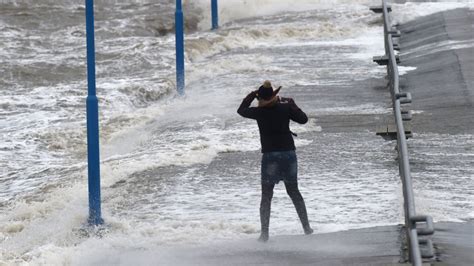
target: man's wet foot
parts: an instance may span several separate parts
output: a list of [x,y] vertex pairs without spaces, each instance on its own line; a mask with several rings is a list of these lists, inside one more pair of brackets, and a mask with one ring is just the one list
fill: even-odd
[[267,233],[261,233],[260,237],[258,239],[259,242],[267,242],[269,238],[269,234]]
[[304,231],[305,235],[308,235],[313,234],[314,230],[311,228],[305,228]]

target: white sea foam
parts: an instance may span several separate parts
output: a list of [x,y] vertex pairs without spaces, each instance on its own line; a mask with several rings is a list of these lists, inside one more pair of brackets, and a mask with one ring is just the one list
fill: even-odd
[[409,72],[417,69],[415,68],[417,67],[402,66],[398,66],[398,72],[400,76],[405,75]]
[[[361,6],[366,6],[378,2],[375,0],[358,0],[354,1],[346,0],[338,0],[329,2],[321,0],[299,0],[295,1],[287,0],[257,0],[253,1],[243,0],[228,0],[219,2],[219,15],[220,23],[223,24],[237,20],[251,18],[263,18],[285,12],[299,12],[311,10],[322,9],[328,10],[340,7],[347,7],[350,3],[350,8],[357,8]],[[204,7],[203,18],[200,24],[201,29],[207,29],[210,25],[210,1],[202,0],[196,0],[197,6]]]
[[[289,1],[282,1],[278,3],[263,1],[244,1],[244,3],[236,2],[224,2],[224,6],[229,4],[233,14],[227,18],[234,23],[222,27],[219,31],[187,38],[187,59],[194,60],[204,56],[208,56],[216,53],[238,48],[251,48],[260,46],[267,47],[273,47],[290,42],[302,45],[316,41],[339,39],[346,39],[358,36],[368,28],[367,23],[374,20],[374,16],[366,5],[353,4],[348,6],[341,1],[340,5],[332,3],[327,5],[321,1],[308,1],[313,7],[313,11],[304,4],[295,5]],[[267,5],[270,11],[263,11],[268,15],[261,20],[253,21],[252,27],[248,26],[245,20],[241,21],[236,21],[239,8],[243,11],[243,17],[252,17],[260,13],[260,8],[264,10]],[[279,13],[292,11],[292,8],[285,8],[292,5],[297,11],[307,11],[299,13]],[[254,12],[248,9],[259,9]],[[367,3],[367,1],[360,1],[360,3]],[[258,5],[250,7],[246,5]],[[275,14],[279,16],[271,16]]]
[[[128,176],[123,190],[109,183],[110,179],[120,178],[112,171],[117,167],[128,169],[131,165],[104,167],[104,217],[109,225],[101,237],[83,237],[80,230],[86,218],[86,193],[85,184],[77,184],[51,193],[41,202],[16,205],[8,214],[2,217],[2,224],[13,223],[2,231],[6,249],[2,251],[2,258],[9,262],[38,264],[45,263],[90,263],[82,258],[89,257],[91,261],[104,261],[104,254],[114,254],[127,253],[132,250],[159,251],[166,246],[179,246],[183,244],[205,244],[227,239],[242,239],[255,238],[258,231],[257,203],[259,195],[258,186],[252,186],[243,194],[238,190],[229,189],[226,193],[214,194],[212,190],[207,193],[187,193],[188,189],[196,189],[206,178],[195,174],[185,174],[173,188],[174,194],[178,200],[163,198],[164,203],[154,201],[147,204],[134,205],[140,209],[128,209],[123,213],[113,213],[121,209],[121,204],[134,203],[136,195],[127,194],[126,190],[132,188],[126,182],[134,181]],[[397,193],[398,187],[385,183],[393,178],[393,172],[380,171],[376,176],[364,176],[355,169],[360,168],[360,163],[346,164],[339,174],[326,171],[326,167],[332,167],[325,162],[338,157],[328,156],[335,149],[324,149],[326,160],[320,160],[320,169],[316,172],[303,174],[301,181],[306,184],[302,190],[315,227],[319,233],[386,224],[394,220],[398,221],[397,210],[387,216],[386,207],[400,200]],[[281,234],[298,234],[299,228],[293,208],[282,187],[278,187],[275,192],[274,207],[272,218],[272,230]],[[372,156],[387,157],[387,150],[393,148],[380,139],[369,138]],[[362,186],[355,187],[346,181],[343,186],[334,180],[348,180],[355,177]],[[307,188],[318,182],[320,193],[310,193]],[[359,202],[356,209],[343,199],[351,194],[351,202],[355,200]],[[302,158],[302,165],[312,164],[314,158]],[[360,151],[361,146],[350,142],[351,149]],[[341,154],[342,163],[352,153],[348,149],[347,154]],[[373,214],[369,217],[356,213],[369,211]],[[373,194],[373,189],[366,189],[365,186],[377,188],[378,193]],[[338,134],[330,134],[337,139],[345,136]],[[228,202],[227,208],[221,209],[223,201]],[[366,196],[371,196],[368,201],[358,201]],[[48,228],[38,233],[34,233],[38,228]],[[239,212],[234,211],[235,204],[239,204]],[[383,218],[373,223],[374,217]],[[336,141],[327,145],[339,145]],[[168,202],[174,202],[174,206],[168,206]],[[369,137],[365,132],[361,137]],[[156,209],[156,203],[160,204],[160,208]],[[333,198],[325,197],[329,193]]]
[[413,2],[409,2],[402,4],[392,4],[393,12],[391,13],[393,17],[392,23],[399,24],[407,22],[415,19],[419,17],[426,16],[435,13],[452,9],[461,8],[474,8],[474,2],[471,0],[465,0],[461,1],[451,1],[429,2],[417,3]]
[[[415,193],[417,207],[420,213],[429,213],[436,221],[463,221],[472,217],[472,213],[474,198],[471,192],[474,185],[473,179],[474,175],[472,164],[474,153],[469,147],[473,147],[474,140],[472,135],[458,135],[454,136],[446,134],[419,133],[409,142]],[[418,167],[422,165],[425,167]]]
[[[240,1],[220,1],[221,29],[217,32],[198,32],[187,36],[187,96],[174,99],[174,41],[172,37],[140,36],[133,36],[128,18],[99,22],[98,61],[98,94],[100,98],[103,215],[108,225],[101,237],[87,237],[81,229],[87,218],[87,191],[85,155],[85,76],[78,74],[56,84],[28,84],[12,87],[18,95],[0,94],[0,112],[8,118],[0,121],[6,141],[0,145],[1,163],[9,172],[2,172],[1,197],[9,202],[1,206],[0,227],[0,264],[86,265],[98,262],[118,262],[113,259],[137,250],[160,251],[164,246],[207,243],[219,240],[255,238],[258,232],[259,169],[250,164],[258,164],[260,147],[258,129],[254,121],[241,120],[235,112],[243,96],[267,78],[284,87],[281,94],[291,96],[296,84],[311,87],[345,85],[363,78],[380,77],[385,69],[373,67],[370,57],[384,51],[377,18],[367,7],[379,1],[298,1]],[[301,189],[306,200],[312,223],[318,233],[402,222],[401,192],[392,144],[374,137],[371,132],[343,134],[325,133],[314,118],[305,125],[291,124],[291,129],[300,135],[295,139],[299,154]],[[52,32],[57,54],[52,59],[49,48],[34,46],[30,58],[21,58],[11,49],[23,45],[13,38],[23,38],[26,32],[9,28],[0,31],[8,42],[0,52],[12,62],[20,62],[26,78],[37,70],[33,65],[50,61],[56,72],[70,64],[85,67],[83,29],[81,24]],[[272,216],[272,231],[278,234],[300,234],[299,225],[290,201],[281,186],[276,188]],[[306,102],[302,108],[321,115],[342,114],[383,114],[389,111],[383,104],[369,103],[352,106],[313,107]],[[459,200],[449,204],[417,205],[420,210],[433,215],[436,220],[446,220],[448,211],[462,219],[466,201]],[[238,157],[218,173],[209,173],[208,163],[236,152],[245,152],[245,158]],[[435,193],[419,184],[420,194],[436,203]],[[200,28],[207,28],[209,20],[206,10]],[[82,8],[82,3],[73,0],[72,9]],[[299,57],[298,48],[313,56]],[[443,193],[442,198],[449,202],[453,194]],[[16,76],[11,73],[5,82],[14,82]],[[315,152],[306,149],[312,145],[321,149]],[[40,40],[40,36],[31,36],[30,43]],[[469,143],[470,139],[462,139],[458,144]],[[430,157],[443,156],[437,153],[428,153]],[[209,1],[197,2],[208,5]]]
[[400,54],[404,56],[408,56],[411,58],[421,57],[424,56],[445,51],[449,51],[474,47],[474,38],[469,40],[457,41],[448,40],[440,42],[434,43],[418,46],[415,48],[410,49],[406,49]]
[[341,115],[344,114],[350,115],[351,114],[387,114],[391,113],[391,109],[387,107],[382,103],[378,104],[372,103],[366,103],[368,104],[354,105],[350,106],[332,107],[317,109],[313,111],[319,115],[332,114],[334,115],[337,114]]

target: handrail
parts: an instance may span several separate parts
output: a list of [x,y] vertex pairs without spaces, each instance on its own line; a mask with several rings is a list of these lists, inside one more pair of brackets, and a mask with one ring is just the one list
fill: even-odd
[[[391,22],[388,14],[390,9],[387,5],[385,0],[382,0],[382,8],[384,23],[384,33],[385,57],[387,60],[387,70],[392,101],[397,131],[397,140],[399,164],[399,171],[403,186],[405,221],[405,225],[409,248],[411,263],[416,266],[422,265],[422,257],[425,258],[433,257],[433,248],[431,240],[422,239],[418,240],[418,235],[431,235],[434,233],[432,217],[428,216],[417,216],[415,210],[414,197],[406,137],[401,108],[401,104],[412,102],[410,93],[400,93],[399,84],[399,76],[397,62],[397,58],[394,51],[394,46],[392,38],[400,36],[398,32],[391,29]],[[427,245],[428,250],[427,254],[422,256],[419,243]],[[416,228],[418,222],[425,222],[425,228]]]

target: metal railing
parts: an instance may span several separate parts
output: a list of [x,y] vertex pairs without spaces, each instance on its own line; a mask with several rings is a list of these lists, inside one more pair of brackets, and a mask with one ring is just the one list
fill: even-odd
[[[387,71],[397,132],[397,144],[399,167],[399,171],[403,186],[405,225],[406,230],[409,254],[409,258],[412,264],[417,266],[422,264],[422,258],[430,258],[434,257],[432,239],[419,239],[419,236],[431,236],[434,232],[433,220],[430,216],[422,215],[417,215],[415,210],[414,197],[406,137],[403,120],[410,120],[403,117],[401,107],[402,104],[411,103],[411,94],[407,92],[400,92],[399,85],[399,76],[397,62],[399,58],[395,55],[393,38],[400,37],[400,33],[396,30],[392,29],[389,13],[391,9],[387,4],[385,0],[382,0],[382,7],[377,7],[371,8],[374,12],[383,13],[384,27],[385,56],[373,60],[381,64],[387,65]],[[417,228],[417,223],[423,223],[426,225],[422,228]],[[421,252],[420,247],[422,243],[425,247],[425,252]]]

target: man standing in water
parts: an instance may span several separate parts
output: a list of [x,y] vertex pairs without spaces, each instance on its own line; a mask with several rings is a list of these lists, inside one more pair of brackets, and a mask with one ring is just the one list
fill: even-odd
[[[293,136],[295,134],[290,131],[289,127],[290,119],[301,124],[305,124],[308,120],[306,115],[295,103],[292,98],[285,98],[277,96],[281,87],[275,90],[273,88],[270,81],[267,80],[258,90],[252,92],[245,97],[237,111],[243,117],[257,120],[259,129],[262,152],[263,154],[261,164],[261,182],[262,194],[260,208],[261,234],[259,240],[263,242],[268,241],[269,235],[269,226],[271,203],[274,186],[280,181],[284,181],[286,190],[292,201],[295,207],[303,227],[305,234],[312,234],[313,231],[309,224],[304,200],[298,188],[297,177],[297,160]],[[256,97],[258,100],[258,107],[250,107],[251,103]]]

